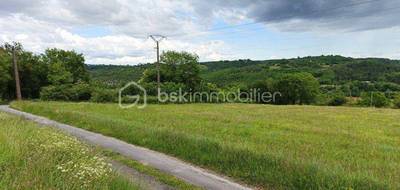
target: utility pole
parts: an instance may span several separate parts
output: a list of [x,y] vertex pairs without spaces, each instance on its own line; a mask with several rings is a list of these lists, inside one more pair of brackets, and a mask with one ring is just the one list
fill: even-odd
[[155,43],[156,41],[157,58],[156,68],[157,70],[157,87],[158,93],[157,95],[159,98],[160,94],[160,63],[159,48],[159,44],[162,40],[166,38],[165,36],[159,35],[150,35],[150,39],[151,37]]
[[16,93],[17,101],[18,101],[22,100],[21,89],[20,85],[20,81],[18,68],[17,59],[16,50],[16,46],[15,44],[12,48],[12,55],[13,61],[14,73],[16,85]]

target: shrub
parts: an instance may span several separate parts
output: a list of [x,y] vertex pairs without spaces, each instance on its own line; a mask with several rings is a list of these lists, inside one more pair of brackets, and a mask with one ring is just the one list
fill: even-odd
[[85,83],[76,83],[78,84],[71,85],[70,98],[71,101],[86,101],[91,99],[91,96],[92,90],[89,84]]
[[315,105],[325,106],[330,104],[331,99],[329,95],[325,93],[322,93],[318,95],[316,99]]
[[177,92],[178,93],[180,89],[183,92],[185,92],[187,89],[185,85],[181,83],[167,82],[161,84],[161,91],[164,92],[169,93],[173,92]]
[[400,109],[400,95],[397,95],[394,100],[394,107]]
[[99,103],[104,102],[116,102],[118,97],[118,93],[116,90],[112,90],[100,88],[93,90],[90,101]]
[[70,88],[65,86],[68,86],[66,85],[55,86],[51,85],[52,86],[43,87],[40,92],[40,99],[43,100],[47,101],[54,100],[62,100],[66,101],[70,100],[69,94],[72,94],[69,92]]
[[390,100],[386,97],[384,93],[380,92],[372,92],[368,93],[362,93],[360,102],[359,103],[360,105],[365,106],[369,106],[380,107],[385,107],[390,105]]
[[328,104],[330,106],[339,106],[343,105],[347,103],[347,101],[346,97],[342,94],[338,93],[340,94],[335,94],[330,100]]
[[307,104],[314,103],[320,92],[319,89],[319,84],[318,80],[309,73],[296,73],[294,74],[289,74],[285,75],[278,79],[274,85],[274,89],[276,92],[280,92],[282,96],[278,98],[276,103],[281,104]]
[[85,101],[90,99],[91,95],[91,89],[89,85],[85,83],[78,83],[76,84],[53,85],[45,87],[43,87],[40,92],[40,99],[48,101],[50,100],[73,101]]

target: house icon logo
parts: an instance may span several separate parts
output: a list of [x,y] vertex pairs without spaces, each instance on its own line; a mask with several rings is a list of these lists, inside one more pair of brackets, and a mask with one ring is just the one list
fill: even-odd
[[[123,87],[119,90],[118,101],[119,103],[119,107],[123,109],[129,109],[127,108],[137,107],[138,109],[142,109],[146,107],[147,105],[147,93],[145,88],[135,82],[129,82]],[[137,92],[135,93],[131,92],[133,91]]]

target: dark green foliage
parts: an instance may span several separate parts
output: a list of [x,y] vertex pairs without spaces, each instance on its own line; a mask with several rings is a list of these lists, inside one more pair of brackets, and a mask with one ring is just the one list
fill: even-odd
[[365,106],[372,106],[380,108],[383,107],[390,105],[390,100],[386,97],[384,93],[380,92],[372,92],[368,93],[362,93],[360,102],[359,103],[360,105]]
[[185,84],[180,83],[166,82],[162,84],[161,88],[162,92],[170,93],[173,92],[179,92],[179,90],[184,91],[188,90],[187,89],[187,86],[186,88]]
[[[43,98],[47,97],[52,100],[56,97],[60,97],[60,100],[74,100],[74,101],[90,99],[90,91],[88,87],[89,76],[84,63],[84,58],[82,54],[79,54],[73,51],[68,51],[57,49],[48,49],[44,54],[36,55],[23,49],[22,45],[15,43],[18,47],[16,52],[17,58],[18,68],[21,84],[22,97],[25,99],[32,99],[39,98],[43,87],[49,86],[48,88],[44,88]],[[0,98],[10,100],[15,98],[15,84],[14,73],[12,65],[11,49],[9,44],[6,44],[0,47]],[[51,96],[47,93],[58,90],[62,91],[56,92],[54,96]],[[61,90],[66,87],[70,89],[65,90]]]
[[61,85],[59,86],[49,86],[43,87],[41,91],[40,92],[40,99],[48,101],[49,100],[61,100],[68,101],[70,98],[70,94],[69,89],[70,85],[66,85],[66,86]]
[[394,103],[394,107],[400,109],[400,95],[398,95],[394,98],[394,102],[392,103]]
[[54,85],[69,84],[73,83],[74,80],[71,72],[67,71],[67,70],[61,62],[57,62],[49,65],[49,68],[48,79],[50,83],[50,84]]
[[[198,62],[199,57],[197,55],[184,52],[167,51],[162,54],[160,59],[161,63],[160,70],[160,81],[163,83],[170,82],[178,84],[183,84],[189,89],[196,90],[199,86],[201,79],[199,75],[200,73],[200,66]],[[157,71],[155,67],[149,67],[144,73],[142,79],[140,80],[142,83],[146,83],[157,82]]]
[[11,59],[10,57],[3,48],[0,47],[0,99],[5,97],[7,94],[7,87],[10,80],[11,82],[10,68],[11,64]]
[[73,101],[86,101],[90,99],[91,98],[92,88],[89,84],[81,82],[80,82],[73,84],[71,87],[72,94],[71,99]]
[[391,73],[386,75],[386,79],[391,82],[398,84],[400,84],[400,72],[395,72],[397,73]]
[[[40,56],[35,55],[30,52],[24,51],[20,44],[17,52],[16,52],[21,85],[21,90],[23,98],[38,98],[39,94],[40,88],[48,84],[47,79],[47,66],[41,61]],[[15,95],[15,88],[14,73],[12,63],[12,58],[11,56],[12,50],[6,48],[10,45],[6,44],[2,47],[0,47],[0,81],[1,85],[0,90],[0,97],[3,97],[5,99],[13,99]]]
[[209,82],[215,83],[221,86],[232,84],[237,84],[239,83],[248,85],[258,80],[265,80],[268,78],[276,79],[283,75],[290,73],[303,72],[308,72],[318,78],[321,84],[328,84],[332,83],[335,77],[332,67],[337,64],[342,63],[346,63],[354,59],[351,58],[347,58],[339,56],[320,56],[316,57],[309,57],[290,59],[269,60],[263,61],[240,60],[236,61],[224,61],[203,63],[208,69],[202,72],[202,77]]
[[344,94],[342,93],[337,93],[335,94],[334,94],[332,98],[330,100],[328,104],[330,106],[340,106],[346,104],[347,100]]
[[[306,104],[315,103],[323,105],[341,105],[345,99],[341,97],[330,97],[331,92],[340,93],[347,97],[359,97],[364,92],[385,92],[387,98],[394,99],[392,93],[400,92],[400,61],[394,60],[373,58],[359,59],[348,58],[339,56],[325,56],[259,61],[244,60],[211,62],[198,64],[198,56],[190,53],[169,51],[162,54],[161,59],[161,91],[169,93],[176,92],[180,89],[187,92],[218,92],[222,93],[244,91],[248,92],[253,88],[257,88],[262,92],[273,92],[284,90],[286,96],[279,99],[278,104]],[[78,91],[77,94],[85,94],[79,89],[73,89],[74,84],[89,84],[100,89],[119,89],[127,83],[133,81],[138,81],[147,91],[148,95],[157,96],[157,73],[154,64],[149,64],[134,66],[84,66],[84,56],[75,52],[58,49],[48,49],[43,55],[35,55],[24,50],[21,46],[17,53],[23,98],[28,99],[40,98],[40,88],[52,85],[43,92],[45,98],[49,91],[69,85],[72,89],[66,91]],[[15,86],[11,61],[10,51],[5,45],[0,48],[0,98],[8,100],[15,98]],[[56,93],[54,97],[59,97],[63,100],[69,99],[77,101],[90,98],[93,94],[98,96],[92,100],[102,102],[116,98],[104,98],[102,93],[88,91],[83,97],[64,96],[66,90]],[[304,79],[295,81],[287,77],[296,75],[300,78],[301,73],[310,73]],[[312,91],[305,93],[305,89],[300,90],[299,85],[313,86]],[[126,93],[137,94],[138,88],[127,89]],[[318,81],[321,85],[320,90],[324,95],[320,95],[315,87]],[[258,98],[254,97],[256,103],[270,103],[263,102]],[[86,68],[94,79],[89,81],[89,73]],[[292,85],[290,88],[284,85]]]
[[91,97],[91,90],[89,85],[84,83],[79,83],[75,84],[52,85],[45,87],[43,87],[40,93],[40,99],[43,100],[49,101],[50,100],[73,101],[86,101],[90,99]]
[[142,64],[144,65],[130,66],[105,65],[87,65],[87,68],[90,74],[92,83],[94,82],[98,86],[113,88],[124,86],[126,83],[134,81],[137,82],[142,76],[144,71],[148,68],[152,66],[152,64]]
[[[19,55],[18,59],[21,84],[21,88],[23,97],[27,99],[30,98],[38,98],[39,96],[41,87],[48,85],[48,81],[47,74],[49,69],[46,64],[42,62],[40,56],[32,54],[33,53],[24,51]],[[14,90],[14,83],[12,87]]]
[[[358,59],[336,56],[319,56],[313,57],[259,61],[246,60],[228,61],[221,61],[201,63],[200,76],[204,79],[206,83],[213,83],[222,88],[234,85],[239,85],[250,86],[257,81],[264,81],[268,79],[276,80],[282,76],[290,73],[307,72],[312,74],[319,81],[321,85],[337,85],[337,87],[342,89],[346,96],[360,96],[361,92],[370,91],[397,91],[398,87],[398,73],[400,73],[400,62],[396,60],[374,58]],[[123,67],[116,66],[108,71],[110,75],[105,74],[104,66],[90,66],[91,73],[103,73],[102,76],[92,74],[94,80],[101,79],[102,81],[119,80],[130,76],[136,80],[141,76],[139,71],[143,71],[143,66]],[[147,73],[150,77],[152,82],[156,80],[155,72],[151,73]],[[152,67],[152,65],[147,65],[147,67]],[[104,79],[107,75],[109,79]],[[112,76],[111,73],[117,73]],[[125,68],[124,72],[120,71]]]
[[61,64],[67,72],[68,71],[72,76],[72,81],[73,83],[80,82],[88,82],[89,80],[89,75],[86,69],[84,62],[85,62],[84,58],[82,54],[79,54],[74,51],[69,51],[53,48],[55,49],[47,49],[42,57],[43,61],[47,64],[51,65],[56,64]]
[[263,92],[264,93],[272,93],[274,92],[274,88],[273,85],[274,85],[272,80],[266,80],[264,81],[256,81],[254,84],[250,85],[248,91],[252,90],[254,93],[254,91],[259,92],[253,97],[253,101],[257,103],[270,103],[272,102],[267,102],[259,96],[261,96]]
[[319,85],[318,80],[308,73],[298,73],[294,74],[290,74],[283,76],[275,82],[274,87],[274,92],[278,92],[283,96],[279,96],[276,103],[281,104],[309,104],[315,102],[316,99],[319,93]]
[[117,102],[118,98],[118,92],[115,90],[106,89],[100,88],[96,88],[98,89],[94,89],[92,92],[90,101],[99,103],[104,102]]

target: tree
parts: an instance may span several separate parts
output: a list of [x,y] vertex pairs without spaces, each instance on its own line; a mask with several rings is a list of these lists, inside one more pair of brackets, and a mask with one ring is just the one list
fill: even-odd
[[[160,74],[161,82],[164,83],[168,82],[179,83],[183,84],[188,88],[194,90],[198,88],[200,84],[201,80],[200,75],[200,67],[198,61],[199,57],[197,55],[185,52],[168,51],[161,54],[161,63]],[[157,78],[157,73],[154,67],[146,69],[142,78],[141,82],[151,83],[152,82],[156,82]]]
[[260,80],[255,82],[247,88],[249,89],[247,90],[252,90],[252,92],[259,92],[254,94],[253,100],[258,103],[270,103],[268,102],[264,102],[263,98],[259,97],[264,93],[273,93],[273,80],[269,79],[270,80]]
[[73,74],[68,71],[67,70],[61,62],[58,62],[51,64],[49,67],[48,79],[50,83],[50,84],[54,85],[69,84],[73,83]]
[[[89,80],[89,75],[86,69],[85,62],[85,60],[82,54],[79,54],[74,51],[69,51],[53,48],[55,49],[47,49],[43,55],[42,56],[43,61],[47,64],[50,65],[56,64],[60,64],[64,67],[66,71],[72,74],[72,81],[73,83],[82,82],[88,82]],[[59,67],[60,65],[56,66],[54,67]]]
[[394,72],[396,73],[391,73],[386,75],[386,79],[391,82],[395,83],[400,84],[400,72]]
[[48,68],[46,64],[42,60],[41,62],[40,56],[34,54],[30,52],[24,51],[19,55],[19,66],[21,82],[21,86],[22,86],[21,90],[25,98],[39,98],[40,90],[43,86],[47,86],[49,83],[47,78],[48,72]]
[[369,93],[362,93],[361,97],[361,101],[359,103],[360,105],[367,106],[372,106],[380,108],[381,107],[385,107],[389,106],[390,102],[390,100],[386,97],[384,93],[380,92],[371,92]]
[[340,92],[337,93],[336,92],[330,100],[329,99],[328,105],[331,106],[339,106],[344,105],[347,101],[347,100],[344,94]]
[[23,49],[22,45],[17,43],[12,45],[6,44],[2,47],[0,47],[0,78],[1,82],[0,96],[6,99],[13,99],[16,95],[16,83],[12,76],[14,76],[15,71],[13,69],[12,64],[12,47],[17,45],[18,65],[18,70],[21,87],[21,92],[25,98],[38,98],[41,87],[48,85],[47,76],[47,66],[42,60],[41,62],[40,56],[34,54]]
[[3,98],[9,98],[5,96],[9,95],[8,94],[7,89],[8,89],[7,87],[9,83],[12,79],[11,80],[10,70],[10,66],[11,58],[6,52],[6,50],[1,47],[0,48],[0,99]]
[[18,58],[19,54],[23,51],[21,43],[15,42],[11,43],[13,44],[5,43],[4,47],[8,53],[12,56],[12,60],[14,73],[15,87],[15,91],[17,99],[18,100],[22,100],[21,88],[21,84],[20,80],[18,64]]
[[318,80],[308,73],[296,73],[294,74],[287,74],[283,76],[276,81],[274,85],[274,89],[276,92],[280,92],[282,96],[277,98],[276,103],[281,104],[309,104],[315,102],[316,99],[319,93],[319,84]]

